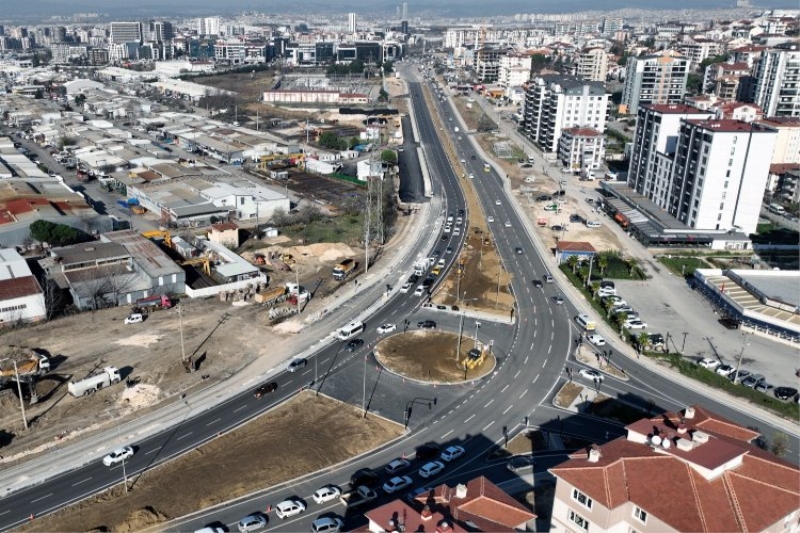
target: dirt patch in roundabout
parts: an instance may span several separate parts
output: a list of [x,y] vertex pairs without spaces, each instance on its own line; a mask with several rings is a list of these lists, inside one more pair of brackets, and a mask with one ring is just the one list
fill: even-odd
[[[470,351],[476,348],[473,338],[462,335],[459,344],[459,335],[440,331],[413,331],[394,335],[382,341],[375,347],[374,352],[377,361],[389,371],[416,381],[435,383],[459,383],[480,378],[490,373],[496,367],[496,360],[487,345],[481,362],[465,371],[464,362],[470,355]],[[456,352],[460,344],[460,352],[456,360]]]

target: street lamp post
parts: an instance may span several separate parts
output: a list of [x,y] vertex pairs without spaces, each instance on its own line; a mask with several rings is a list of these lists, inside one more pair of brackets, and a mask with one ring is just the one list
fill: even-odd
[[18,367],[15,359],[11,358],[5,358],[7,359],[0,360],[0,362],[8,360],[11,360],[13,365],[15,376],[15,380],[17,384],[18,392],[23,423],[24,428],[26,431],[29,427],[24,406],[24,400],[18,371]]
[[744,353],[746,348],[749,344],[747,341],[747,336],[753,333],[743,333],[743,344],[737,361],[736,370],[734,376],[733,383],[735,384],[737,382],[740,370],[740,368]]
[[681,355],[684,355],[684,352],[686,340],[688,333],[689,332],[683,332],[683,338],[681,351]]
[[366,380],[367,360],[367,356],[365,353],[364,358],[363,381],[362,403],[363,415],[364,419],[366,416]]
[[478,331],[481,325],[481,323],[480,321],[476,321],[475,324],[475,344],[474,346],[476,350],[478,347]]
[[457,349],[455,358],[458,362],[460,355],[460,350],[463,332],[463,328],[465,316],[465,311],[466,310],[462,309],[460,324],[458,339],[457,345]]

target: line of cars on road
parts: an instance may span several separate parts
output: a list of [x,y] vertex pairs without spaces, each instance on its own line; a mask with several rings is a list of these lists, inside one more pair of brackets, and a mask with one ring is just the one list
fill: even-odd
[[781,400],[796,400],[800,402],[797,389],[783,386],[779,387],[775,387],[768,383],[765,376],[742,368],[737,369],[731,365],[722,363],[720,360],[712,358],[702,358],[696,363],[701,367],[725,377],[735,383],[758,391],[766,394],[771,391],[775,397]]

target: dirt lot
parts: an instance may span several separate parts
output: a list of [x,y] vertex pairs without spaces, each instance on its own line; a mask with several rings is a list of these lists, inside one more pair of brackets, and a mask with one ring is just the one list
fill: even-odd
[[572,403],[584,389],[584,387],[573,382],[566,382],[561,388],[555,397],[554,404],[557,406],[566,408],[570,406]]
[[[187,454],[180,458],[131,480],[132,489],[126,497],[121,486],[54,514],[35,521],[20,531],[76,531],[105,530],[119,532],[131,532],[267,487],[328,467],[371,449],[399,436],[403,432],[400,426],[378,417],[362,418],[360,410],[306,391],[253,422]],[[336,428],[326,432],[319,428]],[[179,490],[191,486],[191,491]]]
[[[409,333],[394,335],[380,342],[375,348],[374,352],[377,360],[392,371],[413,379],[443,383],[453,383],[465,381],[463,362],[468,352],[475,346],[473,340],[466,336],[462,336],[459,360],[455,360],[454,356],[458,343],[458,336],[450,333],[440,332],[413,331]],[[476,379],[488,374],[496,366],[493,355],[488,355],[480,368],[468,371],[467,379]]]

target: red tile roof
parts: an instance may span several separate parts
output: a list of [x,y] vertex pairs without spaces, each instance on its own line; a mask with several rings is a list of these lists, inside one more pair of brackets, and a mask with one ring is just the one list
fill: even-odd
[[557,250],[564,252],[566,251],[571,252],[587,252],[596,253],[596,249],[592,245],[591,243],[578,241],[579,242],[571,241],[559,241],[557,244]]
[[0,280],[0,301],[13,299],[33,295],[41,294],[42,290],[35,277],[31,276]]
[[729,119],[689,119],[687,122],[712,132],[724,132],[728,133],[741,132],[748,132],[752,131],[754,133],[766,131],[766,128],[754,123],[749,123],[737,120]]
[[706,112],[698,108],[682,104],[650,104],[645,106],[654,111],[663,114],[701,114]]
[[213,224],[212,227],[213,230],[222,232],[223,231],[234,230],[238,229],[238,225],[232,222],[227,222],[225,223],[221,223]]

